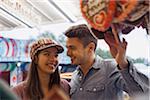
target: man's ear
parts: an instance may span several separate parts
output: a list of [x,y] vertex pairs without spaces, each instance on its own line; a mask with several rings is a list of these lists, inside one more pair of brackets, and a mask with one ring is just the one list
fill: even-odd
[[95,45],[92,41],[91,44],[90,42],[88,46],[90,51],[94,51],[95,49]]

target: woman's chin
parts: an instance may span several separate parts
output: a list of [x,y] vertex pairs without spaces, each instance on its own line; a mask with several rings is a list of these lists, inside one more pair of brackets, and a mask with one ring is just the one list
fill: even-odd
[[51,74],[55,72],[55,69],[53,69],[48,72]]

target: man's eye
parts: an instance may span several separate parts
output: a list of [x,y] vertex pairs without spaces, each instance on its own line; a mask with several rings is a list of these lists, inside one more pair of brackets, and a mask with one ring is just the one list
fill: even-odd
[[70,49],[75,50],[75,47],[70,47]]

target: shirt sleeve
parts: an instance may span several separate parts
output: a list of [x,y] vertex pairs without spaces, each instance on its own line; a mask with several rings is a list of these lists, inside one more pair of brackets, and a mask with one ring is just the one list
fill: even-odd
[[149,89],[149,81],[148,77],[147,77],[136,69],[136,68],[133,64],[132,62],[128,61],[129,65],[128,64],[128,68],[121,70],[120,71],[122,75],[123,79],[123,80],[125,84],[123,88],[123,89],[129,93],[129,95],[134,95],[136,94],[137,96],[137,92],[139,94],[148,93]]

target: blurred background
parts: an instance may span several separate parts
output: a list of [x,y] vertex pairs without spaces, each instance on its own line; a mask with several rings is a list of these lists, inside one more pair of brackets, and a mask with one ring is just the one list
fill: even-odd
[[[61,73],[71,73],[74,71],[76,66],[72,66],[70,63],[70,59],[66,56],[65,39],[64,33],[66,29],[73,25],[81,24],[82,23],[86,23],[81,14],[79,0],[0,0],[0,77],[7,81],[10,86],[14,86],[25,79],[27,74],[28,69],[31,60],[29,56],[29,50],[30,52],[29,44],[35,40],[42,37],[50,37],[59,42],[63,45],[65,49],[64,53],[60,55],[59,59],[60,63],[60,67],[59,68]],[[121,35],[128,41],[127,55],[130,60],[132,60],[138,69],[140,71],[149,77],[150,77],[150,35],[147,35],[146,30],[141,27],[137,28],[136,28],[126,35]],[[112,58],[109,52],[109,48],[103,39],[100,39],[98,45],[96,52],[100,56],[105,59],[110,59]],[[70,74],[64,76],[62,75],[63,78],[70,79]]]

